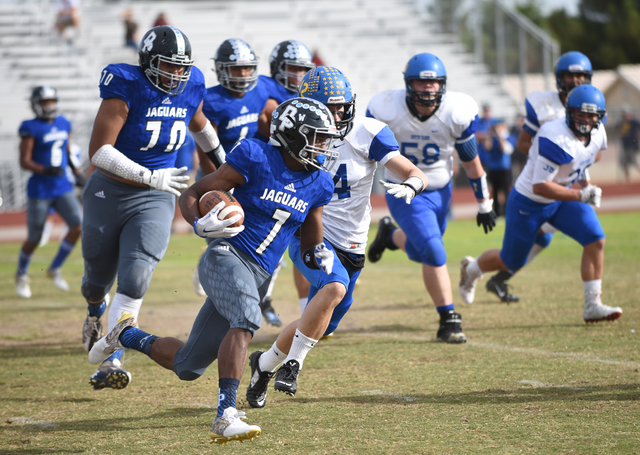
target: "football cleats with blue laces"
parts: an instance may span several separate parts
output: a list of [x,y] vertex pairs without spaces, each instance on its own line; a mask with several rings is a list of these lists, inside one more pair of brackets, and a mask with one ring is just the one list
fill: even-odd
[[[33,89],[30,99],[31,108],[39,119],[43,119],[47,120],[54,119],[57,115],[57,104],[58,98],[56,89],[49,86],[38,86]],[[45,105],[40,104],[41,101],[46,101],[48,100],[52,100],[56,102]]]
[[[194,63],[191,46],[187,37],[177,28],[170,26],[158,26],[149,30],[144,36],[140,44],[139,54],[139,65],[150,82],[162,92],[172,95],[179,95],[185,88],[190,76],[191,68]],[[161,70],[160,62],[171,65],[178,65],[183,67],[182,74]]]
[[[588,136],[594,128],[598,128],[603,119],[606,114],[606,104],[604,96],[598,88],[590,85],[580,85],[572,90],[567,97],[566,110],[566,123],[573,132],[581,136]],[[596,121],[575,118],[578,112],[598,115]]]
[[270,144],[283,150],[304,166],[307,171],[322,170],[329,172],[335,164],[340,152],[330,148],[331,140],[340,136],[331,113],[325,105],[313,99],[297,97],[286,101],[280,104],[273,113],[270,130]]
[[[218,48],[214,57],[214,69],[219,82],[225,89],[235,92],[242,93],[250,91],[255,87],[258,80],[258,58],[249,44],[240,39],[226,39]],[[251,67],[251,72],[249,76],[232,76],[231,67]]]
[[349,133],[353,126],[353,122],[355,115],[355,102],[356,96],[352,91],[350,83],[346,76],[337,68],[326,66],[321,66],[312,69],[305,75],[298,89],[298,95],[302,97],[314,99],[324,104],[329,107],[333,105],[344,106],[344,110],[337,115],[342,116],[341,120],[336,121],[336,126],[343,138]]
[[291,92],[297,93],[299,81],[297,72],[292,72],[290,66],[306,68],[307,71],[315,67],[315,65],[312,61],[312,53],[304,44],[299,41],[293,40],[287,40],[276,45],[272,51],[269,62],[270,66],[271,77]]
[[[438,57],[429,53],[422,53],[416,55],[409,60],[404,72],[404,77],[406,89],[406,96],[408,101],[417,105],[428,107],[435,106],[439,106],[446,91],[446,81],[447,77],[444,65]],[[415,89],[413,85],[413,80],[437,80],[440,88],[436,91],[420,91]]]
[[585,78],[583,84],[591,84],[592,72],[592,66],[590,60],[582,53],[575,51],[571,51],[562,55],[557,62],[555,68],[556,85],[559,93],[566,95],[574,88],[581,84],[568,84],[563,80],[563,75],[567,73],[576,74],[583,74]]

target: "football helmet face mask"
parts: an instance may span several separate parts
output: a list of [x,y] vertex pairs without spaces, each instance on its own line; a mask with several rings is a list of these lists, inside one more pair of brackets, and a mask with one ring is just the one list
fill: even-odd
[[[407,100],[413,104],[425,107],[439,106],[446,91],[446,81],[447,77],[444,65],[438,57],[432,54],[426,53],[422,53],[416,55],[409,60],[404,72],[404,76]],[[434,80],[439,82],[438,90],[415,90],[413,80]]]
[[558,92],[561,94],[566,95],[574,88],[581,84],[569,83],[565,81],[563,76],[566,74],[577,74],[584,75],[584,81],[582,84],[591,84],[592,72],[592,66],[590,60],[582,53],[575,51],[565,53],[561,56],[556,64],[555,69],[556,84]]
[[[30,98],[31,107],[37,118],[47,120],[54,119],[57,115],[57,104],[58,98],[56,89],[49,86],[37,86],[32,91]],[[56,102],[54,103],[41,104],[41,101],[46,101],[48,100],[52,100]]]
[[[226,89],[234,92],[243,93],[250,91],[256,86],[258,79],[258,58],[249,44],[240,39],[228,39],[223,42],[216,51],[214,58],[215,70],[219,83]],[[251,72],[249,76],[234,76],[231,69],[235,67],[249,67]]]
[[353,126],[353,122],[355,115],[355,102],[356,96],[353,94],[350,83],[346,76],[337,68],[326,66],[320,66],[312,69],[305,75],[298,89],[298,95],[305,98],[310,98],[319,101],[327,106],[344,106],[343,116],[340,121],[336,121],[336,127],[340,131],[342,140],[349,133]]
[[325,105],[313,99],[298,97],[283,102],[273,112],[270,130],[270,144],[285,151],[297,161],[302,164],[307,171],[323,170],[329,172],[335,164],[340,153],[331,147],[331,143],[334,138],[340,137],[331,113]]
[[292,92],[296,93],[298,88],[298,83],[293,83],[291,80],[299,81],[299,73],[290,71],[289,66],[298,66],[306,69],[308,71],[316,66],[312,61],[312,53],[304,44],[299,41],[293,40],[287,40],[276,45],[272,51],[269,59],[271,76],[274,79],[288,90]]
[[[567,97],[566,116],[566,122],[570,129],[577,135],[582,136],[586,136],[590,135],[593,129],[597,129],[602,121],[606,114],[606,104],[604,96],[600,90],[593,86],[589,85],[580,85],[572,90]],[[577,114],[580,112],[597,116],[597,120],[588,120]]]
[[[145,34],[140,44],[139,57],[139,65],[149,81],[161,91],[171,95],[179,95],[185,88],[190,76],[191,68],[194,64],[190,42],[186,36],[177,28],[170,26],[159,26],[151,29]],[[165,70],[170,65],[175,65],[182,68],[181,74]]]

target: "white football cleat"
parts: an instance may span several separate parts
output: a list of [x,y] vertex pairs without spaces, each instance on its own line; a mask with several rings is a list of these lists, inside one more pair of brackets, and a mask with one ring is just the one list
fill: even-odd
[[62,276],[60,267],[53,269],[47,269],[47,276],[52,279],[55,287],[65,292],[69,291],[69,286]]
[[30,283],[30,278],[25,274],[20,275],[16,275],[16,282],[15,289],[18,296],[22,298],[31,298],[32,294],[29,283]]
[[460,296],[463,302],[470,304],[474,303],[476,285],[481,277],[470,278],[467,271],[467,268],[470,263],[474,261],[474,258],[470,256],[466,256],[461,262],[460,273],[460,279],[458,288]]
[[136,318],[129,312],[123,311],[123,312],[116,325],[107,335],[107,336],[100,339],[94,344],[89,353],[88,358],[89,362],[93,364],[97,364],[102,362],[117,350],[124,350],[125,348],[121,343],[119,339],[120,335],[126,328],[133,327],[138,327]]
[[192,278],[193,285],[195,293],[200,296],[205,296],[206,294],[200,282],[199,278],[199,274],[198,267],[196,267]]
[[224,410],[223,415],[215,419],[211,428],[210,435],[212,442],[221,445],[225,445],[230,441],[237,440],[242,442],[247,439],[251,441],[261,435],[261,430],[259,426],[253,425],[249,425],[243,421],[246,417],[245,412],[236,410],[235,408],[230,407]]
[[619,307],[612,307],[602,304],[600,294],[594,293],[585,294],[585,304],[583,314],[584,323],[596,323],[603,320],[613,321],[619,318],[622,313],[622,309]]

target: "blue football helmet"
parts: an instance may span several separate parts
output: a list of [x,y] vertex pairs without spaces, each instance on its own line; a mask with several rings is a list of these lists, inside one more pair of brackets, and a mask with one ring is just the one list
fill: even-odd
[[312,60],[312,54],[308,47],[299,41],[293,40],[287,40],[276,45],[272,51],[269,59],[271,76],[274,79],[288,90],[294,93],[297,93],[298,85],[290,82],[290,78],[297,77],[297,74],[289,71],[288,66],[297,66],[305,68],[309,70],[316,67]]
[[[174,95],[182,93],[189,79],[191,70],[194,63],[189,39],[178,29],[172,26],[158,26],[149,30],[142,39],[138,53],[140,67],[150,82],[162,92]],[[161,62],[168,64],[181,65],[184,69],[181,75],[161,70],[159,66]]]
[[[30,99],[30,102],[32,109],[38,118],[46,120],[54,119],[57,115],[57,104],[58,98],[56,89],[49,86],[38,86],[33,89]],[[41,105],[40,101],[52,100],[57,103],[45,106]]]
[[584,74],[585,78],[584,84],[591,84],[592,72],[592,66],[590,60],[582,53],[575,51],[571,51],[562,55],[556,63],[555,70],[556,83],[558,92],[562,94],[567,95],[577,85],[571,84],[567,85],[563,79],[563,74],[568,73]]
[[355,102],[356,96],[353,94],[350,83],[346,76],[338,68],[327,66],[321,66],[312,69],[304,76],[298,88],[298,96],[307,98],[311,98],[321,102],[327,106],[336,105],[344,105],[343,118],[335,123],[341,134],[342,139],[349,133],[353,126],[353,122],[355,115]]
[[[581,136],[588,136],[594,128],[598,128],[606,114],[606,104],[604,96],[600,90],[594,86],[585,84],[575,87],[569,94],[567,98],[566,109],[566,123],[573,132]],[[593,114],[597,114],[597,119],[595,122],[591,121],[579,120],[574,116],[578,112]]]
[[[406,96],[408,101],[417,105],[428,107],[435,106],[439,106],[446,91],[446,81],[447,77],[444,65],[438,57],[429,53],[422,53],[416,55],[409,60],[404,72],[404,77],[406,89]],[[428,80],[433,78],[441,83],[438,91],[418,91],[414,89],[412,80]]]
[[[219,47],[216,51],[214,58],[215,70],[219,83],[226,89],[234,92],[243,93],[250,91],[256,86],[258,79],[258,58],[249,44],[240,39],[226,39]],[[251,72],[250,76],[242,77],[235,77],[231,75],[231,67],[251,67]]]
[[338,150],[330,147],[332,140],[340,136],[331,113],[325,105],[313,99],[297,97],[284,101],[273,112],[270,130],[270,144],[283,150],[300,163],[309,171],[322,170],[329,172],[336,162],[339,155]]

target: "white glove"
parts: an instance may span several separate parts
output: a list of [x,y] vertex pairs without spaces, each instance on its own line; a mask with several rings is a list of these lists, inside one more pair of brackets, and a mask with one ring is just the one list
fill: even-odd
[[332,271],[334,260],[334,255],[333,251],[327,248],[324,243],[316,245],[314,252],[315,259],[319,269],[328,275],[330,275]]
[[386,182],[380,179],[379,182],[386,190],[386,192],[392,195],[396,198],[403,198],[407,204],[410,204],[411,200],[415,197],[416,193],[414,189],[407,185],[403,184],[399,184]]
[[225,207],[225,202],[221,200],[211,211],[201,218],[196,219],[193,225],[194,231],[199,237],[220,238],[224,237],[229,238],[238,234],[244,230],[244,225],[237,227],[227,227],[241,219],[240,213],[234,216],[225,220],[219,220],[217,213]]
[[179,168],[167,168],[148,171],[143,175],[143,183],[148,185],[153,188],[179,196],[181,195],[176,189],[183,189],[187,188],[187,185],[180,182],[185,182],[189,180],[189,176],[179,175],[188,170],[187,166]]
[[581,202],[591,204],[596,207],[600,207],[602,191],[602,189],[594,185],[591,184],[581,189],[580,194],[581,198]]

